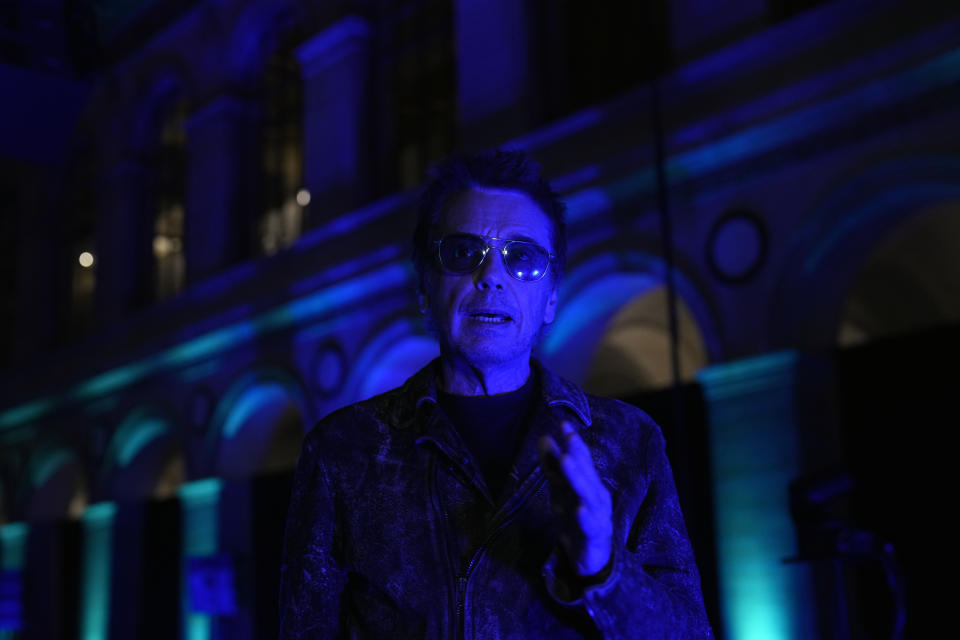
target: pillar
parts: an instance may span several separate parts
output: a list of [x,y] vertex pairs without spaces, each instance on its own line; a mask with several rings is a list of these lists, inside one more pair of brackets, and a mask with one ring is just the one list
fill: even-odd
[[454,21],[457,65],[457,97],[460,122],[459,140],[464,148],[473,150],[493,146],[525,132],[534,124],[535,90],[540,84],[531,78],[535,74],[530,49],[530,38],[526,3],[509,0],[456,0]]
[[2,640],[13,639],[24,624],[24,580],[27,542],[30,526],[24,522],[15,522],[0,526],[0,590],[0,636]]
[[369,153],[370,101],[370,47],[371,29],[365,20],[356,16],[347,16],[299,46],[296,52],[303,78],[303,96],[304,182],[311,195],[310,219],[305,222],[307,227],[356,207],[368,196],[371,170]]
[[733,640],[785,640],[814,637],[815,619],[811,569],[805,564],[784,564],[783,560],[796,555],[797,543],[788,503],[788,484],[803,472],[803,456],[798,408],[798,373],[802,361],[795,352],[787,351],[711,366],[697,374],[707,402],[709,436],[713,474],[716,542],[720,597],[725,628],[722,635]]
[[215,626],[217,622],[213,616],[194,611],[190,601],[189,578],[189,558],[213,556],[219,549],[219,506],[222,484],[219,478],[206,478],[181,485],[178,491],[181,502],[182,546],[181,584],[183,633],[183,640],[210,640],[217,637]]
[[109,636],[109,631],[113,562],[113,528],[116,505],[112,502],[101,502],[88,506],[83,515],[83,550],[80,625],[80,639],[85,640],[106,640]]
[[249,256],[253,245],[260,181],[259,125],[258,108],[251,101],[231,96],[221,96],[193,114],[186,123],[188,163],[187,190],[185,208],[185,253],[188,284]]
[[142,591],[142,579],[150,580],[151,576],[141,576],[141,554],[145,503],[122,502],[117,504],[114,518],[111,543],[113,559],[110,605],[109,638],[133,638],[139,636],[140,613],[140,598]]
[[154,286],[152,275],[152,220],[146,220],[144,183],[146,170],[138,163],[127,160],[111,168],[102,179],[100,189],[100,218],[97,225],[97,262],[96,309],[97,324],[102,326],[122,317],[131,310],[152,299]]

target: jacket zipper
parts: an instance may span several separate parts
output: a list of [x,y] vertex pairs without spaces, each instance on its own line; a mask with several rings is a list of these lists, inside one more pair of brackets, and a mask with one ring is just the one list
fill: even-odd
[[[488,535],[472,557],[465,571],[461,574],[456,574],[457,598],[456,610],[457,630],[457,636],[458,640],[465,638],[465,615],[466,593],[468,583],[470,576],[487,549],[499,535],[513,520],[519,512],[539,491],[543,486],[545,478],[539,471],[539,466],[533,473],[539,473],[532,485],[510,510],[503,517],[502,521],[496,525]],[[443,512],[446,519],[448,532],[450,528],[449,517],[445,508]]]

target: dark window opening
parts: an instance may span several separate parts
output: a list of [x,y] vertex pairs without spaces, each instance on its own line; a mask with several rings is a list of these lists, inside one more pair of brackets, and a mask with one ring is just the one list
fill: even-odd
[[380,158],[379,178],[376,190],[381,193],[410,189],[421,183],[426,168],[446,156],[454,149],[456,126],[455,49],[453,23],[453,3],[449,0],[427,0],[419,2],[383,0],[377,6],[375,55],[376,67],[374,74],[379,144],[375,157]]
[[768,9],[772,22],[778,22],[789,18],[795,15],[808,10],[819,5],[824,4],[825,0],[769,0]]
[[540,1],[533,5],[531,40],[535,47],[542,99],[540,107],[542,120],[550,121],[594,104],[610,100],[638,85],[648,82],[668,69],[672,63],[668,5],[665,0],[611,5],[602,5],[566,0],[555,2]]
[[185,133],[186,101],[179,96],[163,112],[156,149],[150,163],[154,182],[152,242],[153,266],[153,291],[155,300],[161,300],[174,296],[182,290],[185,284],[184,213],[186,189],[186,137]]
[[17,320],[16,315],[17,264],[19,259],[18,238],[21,206],[20,197],[20,179],[18,167],[13,162],[1,162],[0,167],[0,368],[5,367],[10,362],[16,324]]
[[291,48],[286,48],[269,59],[264,79],[264,111],[262,135],[262,153],[263,205],[258,222],[258,250],[261,254],[270,255],[293,244],[300,235],[308,212],[310,193],[303,188],[303,103],[301,70]]

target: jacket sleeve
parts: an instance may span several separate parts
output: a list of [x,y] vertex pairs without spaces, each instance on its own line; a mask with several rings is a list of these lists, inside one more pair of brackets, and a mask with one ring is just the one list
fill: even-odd
[[699,575],[687,534],[661,432],[653,424],[641,459],[643,463],[631,484],[618,479],[619,491],[613,492],[615,505],[614,522],[615,543],[608,573],[600,584],[579,584],[571,578],[570,565],[555,553],[548,562],[544,572],[548,590],[555,599],[570,606],[583,606],[604,638],[712,639],[713,635],[705,613]]
[[308,436],[304,443],[295,473],[286,527],[280,586],[280,639],[285,640],[315,638],[332,638],[337,636],[340,614],[341,597],[346,581],[346,575],[335,559],[336,521],[335,497],[329,485],[322,461],[315,448],[315,442]]

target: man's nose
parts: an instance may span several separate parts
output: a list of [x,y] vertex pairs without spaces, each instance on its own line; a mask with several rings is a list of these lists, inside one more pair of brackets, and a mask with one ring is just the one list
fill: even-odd
[[476,288],[481,290],[490,289],[495,289],[502,290],[504,287],[504,279],[508,276],[501,251],[497,248],[491,248],[478,268],[474,273],[474,281]]

